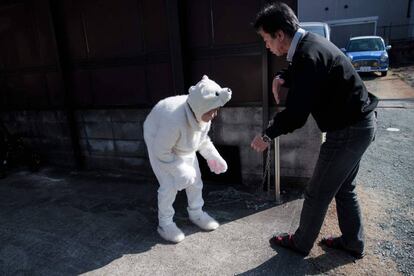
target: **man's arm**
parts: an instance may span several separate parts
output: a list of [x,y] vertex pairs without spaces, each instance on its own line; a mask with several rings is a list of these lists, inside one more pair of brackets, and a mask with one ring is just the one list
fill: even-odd
[[290,88],[287,98],[286,107],[282,112],[276,114],[273,120],[273,124],[264,131],[266,135],[272,138],[291,132],[298,128],[302,127],[306,122],[315,101],[318,96],[318,93],[322,76],[320,70],[317,69],[316,62],[310,58],[302,57],[298,57],[291,69],[289,74],[291,79]]
[[289,68],[291,67],[288,67],[288,68],[278,72],[274,78],[273,77],[272,86],[272,91],[276,104],[280,104],[280,102],[282,95],[282,87],[286,88],[290,88],[291,78]]
[[[286,69],[278,72],[276,76],[273,78],[272,87],[272,91],[276,104],[280,104],[281,93],[282,87],[289,88],[291,83],[290,66]],[[262,152],[269,146],[271,139],[267,134],[263,135],[264,134],[257,134],[254,138],[251,143],[251,147],[255,150],[259,152]]]
[[291,75],[290,64],[289,67],[280,71],[275,75],[280,77],[279,78],[284,80],[284,82],[283,87],[288,88],[290,88],[291,84]]

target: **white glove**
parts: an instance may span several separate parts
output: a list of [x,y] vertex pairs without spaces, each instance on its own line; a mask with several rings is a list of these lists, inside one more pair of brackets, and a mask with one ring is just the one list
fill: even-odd
[[176,173],[174,173],[174,184],[177,190],[181,191],[194,183],[196,179],[196,171],[194,167],[183,163],[178,166],[177,169]]
[[226,161],[222,158],[217,158],[208,160],[207,159],[207,163],[212,173],[213,172],[216,174],[218,174],[226,172],[228,167]]

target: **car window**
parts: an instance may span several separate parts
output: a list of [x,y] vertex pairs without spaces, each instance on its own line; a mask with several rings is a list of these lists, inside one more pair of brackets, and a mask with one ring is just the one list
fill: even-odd
[[312,32],[320,35],[324,37],[326,37],[325,30],[323,26],[307,26],[303,27],[302,25],[302,28],[310,32]]
[[381,40],[377,38],[368,38],[366,39],[361,39],[351,40],[348,45],[347,50],[347,51],[351,52],[364,51],[378,51],[385,50],[384,46]]

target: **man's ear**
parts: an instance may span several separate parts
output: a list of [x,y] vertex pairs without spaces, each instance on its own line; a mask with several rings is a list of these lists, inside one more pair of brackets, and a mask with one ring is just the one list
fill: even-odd
[[285,35],[283,31],[282,30],[278,30],[277,32],[276,30],[275,36],[278,41],[283,41],[285,37]]

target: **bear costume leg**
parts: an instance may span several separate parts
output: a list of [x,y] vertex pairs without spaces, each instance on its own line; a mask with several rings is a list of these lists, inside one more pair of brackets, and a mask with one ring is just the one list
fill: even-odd
[[158,191],[158,213],[159,225],[157,231],[160,235],[164,239],[171,242],[178,243],[182,241],[185,237],[184,233],[179,229],[173,221],[173,217],[175,213],[173,206],[177,193],[177,190],[169,185],[161,185],[161,182]]
[[176,198],[177,192],[177,190],[173,188],[168,185],[160,185],[159,189],[158,190],[158,213],[159,225],[163,225],[162,226],[170,224],[173,222],[173,217],[175,213],[175,211],[173,207],[173,204]]
[[189,219],[196,225],[202,229],[207,231],[211,231],[216,229],[219,227],[219,223],[205,212],[202,210],[203,204],[204,206],[204,201],[202,197],[202,184],[200,179],[198,184],[186,188],[186,192],[188,200],[188,205],[187,210],[189,214]]
[[[175,213],[173,206],[177,193],[175,186],[171,182],[173,177],[168,173],[162,170],[158,163],[154,158],[151,150],[149,149],[152,147],[148,147],[148,153],[151,165],[153,169],[155,175],[159,183],[158,194],[158,216],[159,224],[157,228],[157,231],[163,239],[176,243],[181,242],[185,237],[184,233],[179,229],[173,221],[173,217]],[[146,138],[147,146],[149,141]]]

